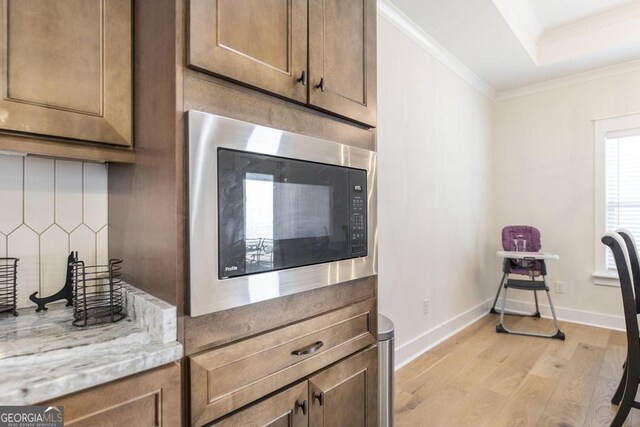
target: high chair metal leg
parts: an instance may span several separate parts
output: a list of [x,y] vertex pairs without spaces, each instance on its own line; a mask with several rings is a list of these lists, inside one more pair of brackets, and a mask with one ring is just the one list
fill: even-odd
[[538,299],[537,295],[537,291],[532,292],[534,293],[535,306],[536,310],[534,314],[534,317],[541,317],[539,307]]
[[495,309],[496,305],[500,295],[502,288],[504,285],[505,280],[507,277],[507,273],[504,273],[498,287],[498,291],[497,292],[492,306],[489,313],[493,313],[496,314],[500,312]]
[[[560,330],[555,311],[545,278],[543,277],[542,283],[548,299],[550,308],[554,323],[555,330],[553,334],[543,334],[531,332],[510,330],[504,326],[504,317],[507,298],[507,294],[510,282],[508,280],[504,287],[504,291],[502,301],[502,310],[500,310],[500,322],[496,327],[496,332],[501,333],[509,333],[519,335],[538,337],[551,338],[565,340],[565,334]],[[526,283],[525,281],[517,281],[513,280],[512,286],[517,289],[525,289]],[[537,296],[535,297],[536,305],[536,313],[539,317],[539,310]],[[535,296],[536,290],[528,289],[533,291]]]

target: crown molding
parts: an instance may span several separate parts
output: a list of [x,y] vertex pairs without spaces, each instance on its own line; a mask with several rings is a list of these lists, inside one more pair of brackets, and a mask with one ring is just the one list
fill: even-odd
[[599,13],[568,24],[544,31],[544,33],[538,42],[541,44],[560,40],[578,35],[592,32],[597,28],[614,26],[630,20],[636,21],[640,14],[640,3],[635,2],[630,4],[613,9],[604,11]]
[[586,82],[633,72],[640,71],[640,60],[635,60],[611,66],[567,76],[534,84],[497,93],[495,97],[495,101],[501,101],[509,99],[533,94],[563,87]]
[[551,30],[545,31],[537,41],[537,65],[542,66],[568,60],[618,46],[640,46],[640,1],[594,15],[568,25]]
[[493,0],[494,5],[497,9],[520,43],[535,64],[538,62],[537,41],[544,31],[530,5],[524,0]]
[[491,101],[495,100],[496,92],[465,65],[429,35],[401,11],[389,0],[378,0],[377,5],[378,16],[384,19],[395,27],[416,43],[423,49],[474,89]]

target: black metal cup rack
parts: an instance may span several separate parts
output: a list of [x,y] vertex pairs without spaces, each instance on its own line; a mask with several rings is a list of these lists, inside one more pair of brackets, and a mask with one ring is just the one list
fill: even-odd
[[71,263],[73,274],[73,325],[82,327],[93,324],[116,322],[125,318],[121,276],[121,268],[122,260],[111,259],[108,265],[85,266],[84,261],[75,261]]
[[17,309],[17,266],[18,258],[0,258],[0,312],[12,312],[13,316],[18,316]]

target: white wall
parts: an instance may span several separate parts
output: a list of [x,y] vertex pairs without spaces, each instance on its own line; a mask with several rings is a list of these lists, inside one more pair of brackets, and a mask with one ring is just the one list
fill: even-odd
[[17,301],[18,307],[36,307],[27,297],[34,292],[39,292],[39,296],[48,296],[56,292],[64,285],[67,259],[70,251],[78,251],[78,257],[88,265],[108,262],[107,189],[107,164],[102,164],[5,155],[0,154],[0,257],[18,257]]
[[[594,271],[594,163],[593,120],[632,113],[640,112],[640,71],[636,71],[553,89],[497,102],[494,107],[494,186],[495,190],[494,234],[498,235],[504,225],[519,223],[534,225],[541,229],[544,249],[559,253],[562,260],[547,264],[552,285],[557,280],[566,282],[565,294],[552,294],[556,306],[560,307],[560,317],[606,326],[623,327],[621,299],[619,288],[594,285],[591,275]],[[524,299],[521,294],[514,299]]]
[[[379,310],[394,321],[396,328],[396,366],[401,365],[447,335],[486,312],[483,304],[494,290],[489,268],[494,257],[491,215],[491,102],[437,60],[421,46],[380,16],[378,22],[378,57],[379,247]],[[425,298],[430,300],[430,313],[423,316],[423,302]]]

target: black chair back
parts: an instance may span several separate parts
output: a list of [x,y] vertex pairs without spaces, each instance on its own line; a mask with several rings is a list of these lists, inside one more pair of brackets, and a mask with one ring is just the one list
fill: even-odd
[[616,392],[612,400],[613,403],[619,403],[618,410],[611,423],[611,427],[621,427],[625,422],[632,407],[637,404],[635,399],[640,379],[640,351],[639,330],[637,318],[637,305],[634,290],[634,283],[631,276],[631,264],[625,239],[619,233],[607,233],[602,238],[602,242],[612,250],[619,278],[625,319],[627,342],[627,359],[623,376]]
[[616,232],[623,238],[628,251],[631,268],[632,279],[636,298],[636,312],[640,315],[640,298],[637,296],[640,295],[640,263],[634,238],[630,231],[625,229],[621,229]]

